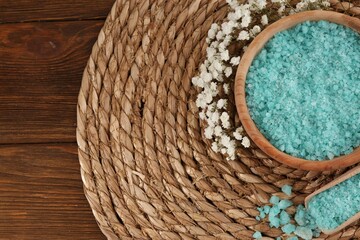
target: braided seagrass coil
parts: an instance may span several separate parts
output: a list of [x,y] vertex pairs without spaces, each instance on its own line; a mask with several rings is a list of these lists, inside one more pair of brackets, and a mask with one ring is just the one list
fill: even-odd
[[[191,79],[197,72],[197,67],[205,60],[207,31],[212,23],[222,21],[226,16],[228,7],[225,1],[211,0],[180,0],[176,1],[156,0],[116,0],[94,47],[83,77],[78,103],[77,137],[84,190],[98,224],[108,239],[243,239],[250,239],[255,230],[261,231],[267,240],[281,235],[281,230],[270,228],[266,222],[255,221],[258,212],[255,207],[265,204],[273,193],[286,199],[280,188],[285,184],[293,185],[294,194],[290,197],[295,204],[301,204],[306,196],[348,169],[343,169],[333,172],[311,172],[294,169],[270,159],[257,148],[239,149],[236,161],[226,161],[224,156],[213,152],[210,147],[211,143],[202,136],[204,125],[200,120],[195,102],[197,91],[191,84]],[[357,222],[344,230],[331,236],[321,234],[320,239],[360,239],[360,224]],[[357,14],[358,8],[344,9],[351,14]]]

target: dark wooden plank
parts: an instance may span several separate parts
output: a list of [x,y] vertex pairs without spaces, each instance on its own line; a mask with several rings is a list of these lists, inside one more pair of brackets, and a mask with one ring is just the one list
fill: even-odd
[[75,142],[76,105],[77,97],[81,82],[82,74],[94,43],[104,21],[95,21],[78,21],[8,24],[0,24],[0,143]]
[[25,144],[21,145],[16,145],[0,146],[0,239],[75,239],[105,239],[98,227],[83,192],[82,184],[79,170],[80,166],[77,157],[77,149],[76,144]]
[[104,19],[108,14],[115,0],[101,0],[97,1],[91,0],[54,0],[50,1],[38,0],[0,0],[0,23],[11,22],[38,21],[68,19],[89,19],[100,18]]

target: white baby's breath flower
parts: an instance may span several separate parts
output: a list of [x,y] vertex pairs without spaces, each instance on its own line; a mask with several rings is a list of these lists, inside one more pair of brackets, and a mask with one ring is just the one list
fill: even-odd
[[222,52],[221,55],[221,59],[224,61],[228,61],[230,59],[229,52],[227,49],[226,51]]
[[230,61],[230,63],[234,66],[235,66],[239,65],[240,61],[240,56],[236,57],[232,57]]
[[213,23],[210,28],[211,29],[215,31],[216,33],[218,31],[220,27],[219,26],[217,23]]
[[328,0],[324,0],[326,1],[322,1],[321,4],[323,6],[327,8],[328,6],[329,8],[331,4],[330,3]]
[[234,133],[233,134],[235,138],[235,139],[240,140],[244,139],[243,138],[242,134],[243,132],[243,128],[242,127],[238,127]]
[[214,39],[216,35],[216,31],[210,28],[208,32],[208,38],[210,39]]
[[202,78],[198,77],[193,77],[192,79],[192,83],[196,86],[202,88],[204,88],[204,80]]
[[307,10],[309,3],[308,1],[302,1],[298,3],[297,3],[296,7],[296,11],[299,12],[305,10]]
[[227,35],[226,37],[225,35],[223,42],[226,47],[228,47],[231,42],[232,38],[232,36],[231,35]]
[[221,54],[227,50],[227,47],[224,41],[223,41],[219,43],[218,50],[220,54],[220,58],[221,56]]
[[266,6],[266,0],[248,0],[248,1],[251,6],[251,8],[249,9],[254,10],[261,10],[265,8]]
[[209,47],[208,47],[206,51],[207,53],[207,58],[211,59],[212,58],[216,55],[217,51],[215,48]]
[[236,144],[234,140],[231,140],[227,147],[227,153],[228,155],[227,160],[234,160],[235,158],[236,148]]
[[251,37],[252,36],[256,36],[261,30],[260,26],[256,25],[250,30]]
[[197,98],[195,104],[196,102],[196,106],[200,108],[204,108],[202,109],[206,108],[207,104],[205,100],[204,94],[200,93]]
[[217,86],[216,82],[211,82],[210,84],[210,88],[212,92],[212,94],[215,94],[216,92],[216,95],[212,95],[215,96],[217,95],[218,86]]
[[224,85],[223,83],[223,89],[225,94],[229,94],[229,84],[225,83]]
[[217,142],[212,142],[211,148],[214,152],[218,153],[219,152],[219,148]]
[[204,120],[206,117],[205,113],[202,111],[199,113],[199,118],[202,120]]
[[281,13],[283,13],[285,9],[285,5],[282,5],[278,10],[278,14],[281,15],[283,14]]
[[234,17],[236,20],[236,21],[240,20],[243,16],[243,12],[241,7],[238,6],[235,10],[234,13]]
[[220,118],[222,125],[225,129],[228,129],[230,127],[229,116],[227,112],[223,112],[220,117]]
[[216,39],[219,41],[223,39],[224,35],[223,31],[219,30],[221,31],[218,31],[216,35]]
[[226,147],[226,146],[230,145],[230,141],[231,141],[230,137],[226,135],[222,135],[220,138],[220,143],[221,145]]
[[237,132],[234,132],[233,134],[236,140],[242,140],[243,136]]
[[220,127],[219,125],[215,127],[214,130],[214,135],[218,137],[219,137],[223,134],[223,130],[221,126]]
[[211,121],[215,124],[217,124],[219,121],[220,115],[218,111],[216,111],[212,113],[211,117]]
[[224,71],[226,77],[230,77],[232,73],[232,68],[230,67],[226,67]]
[[250,11],[248,10],[247,10],[245,15],[243,17],[241,23],[241,27],[243,28],[247,28],[251,22],[252,19],[250,15]]
[[249,138],[245,136],[245,138],[244,136],[241,143],[245,148],[249,148],[250,146],[250,142]]
[[214,132],[214,128],[211,126],[209,126],[205,128],[204,132],[204,136],[208,139],[212,139],[213,134]]
[[207,66],[204,62],[203,64],[201,64],[199,68],[200,70],[200,72],[206,72],[207,70]]
[[242,12],[242,16],[244,16],[251,13],[249,12],[251,11],[249,11],[251,7],[252,6],[248,3],[246,4],[242,4],[237,7],[237,9],[238,9]]
[[229,129],[230,127],[231,126],[229,121],[225,121],[227,122],[223,122],[222,125],[225,129]]
[[219,72],[220,72],[225,68],[222,64],[218,59],[215,59],[213,63],[214,67],[215,70]]
[[218,45],[219,45],[219,41],[214,41],[210,44],[210,48],[211,47],[215,49],[217,49]]
[[268,23],[268,18],[266,14],[261,17],[261,21],[262,25],[267,25]]
[[236,21],[242,16],[238,17],[238,15],[234,12],[230,12],[228,15],[228,19],[231,21]]
[[203,93],[202,91],[202,95],[203,95],[201,100],[205,102],[205,104],[208,104],[212,102],[213,98],[213,94],[211,90],[209,89],[211,88],[205,87]]
[[226,0],[226,1],[228,4],[232,9],[237,9],[235,8],[239,6],[239,4],[237,0]]
[[215,112],[216,110],[216,103],[212,102],[212,103],[208,105],[208,110],[212,112]]
[[211,82],[212,78],[212,74],[206,71],[200,73],[200,78],[205,82],[203,83],[207,83]]
[[219,99],[217,103],[217,108],[220,109],[225,108],[227,104],[227,99]]
[[249,40],[250,38],[249,33],[247,31],[243,30],[239,33],[238,38],[238,40]]
[[219,73],[216,77],[215,79],[219,82],[223,82],[223,74],[221,73]]
[[231,34],[235,26],[235,22],[233,21],[230,21],[222,23],[221,27],[224,34],[227,35]]
[[267,3],[267,1],[265,0],[257,0],[257,5],[260,10],[264,9],[266,7]]

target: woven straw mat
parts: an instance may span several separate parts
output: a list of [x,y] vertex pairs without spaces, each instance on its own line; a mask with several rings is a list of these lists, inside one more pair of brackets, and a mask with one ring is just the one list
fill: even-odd
[[[176,1],[156,0],[117,0],[112,9],[94,47],[84,74],[78,102],[78,123],[77,135],[82,178],[86,195],[99,226],[108,239],[243,239],[250,239],[255,230],[261,231],[269,240],[281,235],[281,230],[270,228],[266,222],[255,221],[258,212],[256,207],[267,203],[272,193],[285,198],[280,189],[284,184],[292,185],[295,193],[291,197],[295,204],[303,203],[304,197],[346,170],[339,170],[335,172],[311,172],[294,169],[269,159],[258,148],[239,149],[237,161],[226,161],[224,156],[213,152],[210,148],[211,143],[202,136],[204,125],[199,119],[195,102],[197,91],[191,84],[191,78],[196,75],[198,67],[205,59],[206,51],[205,39],[211,24],[225,18],[229,9],[225,1],[209,0],[180,0]],[[321,235],[320,239],[360,239],[359,225],[355,224],[332,236]]]

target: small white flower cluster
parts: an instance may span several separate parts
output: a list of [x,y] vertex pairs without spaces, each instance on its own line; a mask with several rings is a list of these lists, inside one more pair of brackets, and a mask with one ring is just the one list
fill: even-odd
[[[229,52],[228,48],[232,41],[247,41],[252,39],[261,32],[262,28],[258,25],[252,25],[254,19],[253,15],[261,13],[270,1],[279,4],[278,12],[280,17],[284,12],[288,4],[288,0],[250,0],[244,4],[239,4],[238,0],[226,0],[231,9],[227,16],[227,20],[220,25],[214,23],[208,31],[208,35],[206,40],[209,45],[207,49],[207,58],[200,67],[200,72],[198,76],[193,77],[192,82],[194,85],[202,89],[196,100],[196,104],[200,109],[199,117],[207,123],[204,133],[205,138],[214,140],[211,147],[213,151],[222,153],[227,156],[227,160],[234,160],[236,156],[236,148],[241,145],[246,148],[250,147],[250,141],[248,137],[244,135],[244,129],[240,126],[233,126],[228,111],[228,100],[219,96],[219,92],[223,92],[228,97],[230,90],[230,85],[226,80],[232,81],[233,70],[239,65],[241,56],[231,56]],[[325,6],[328,0],[302,0],[296,7],[296,11],[305,11],[310,4],[318,3],[319,7]],[[261,16],[261,25],[265,26],[270,23],[267,14]],[[237,36],[234,35],[237,31]]]
[[[321,0],[323,1],[315,0],[302,0],[301,2],[297,3],[296,7],[295,12],[299,12],[303,11],[308,10],[321,9],[330,7],[330,3],[329,0]],[[310,5],[313,8],[311,9],[310,9]]]

